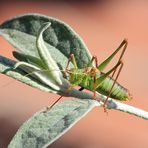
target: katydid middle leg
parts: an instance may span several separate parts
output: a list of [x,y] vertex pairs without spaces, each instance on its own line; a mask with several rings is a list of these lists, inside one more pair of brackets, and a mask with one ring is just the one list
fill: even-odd
[[94,83],[93,87],[94,91],[93,89],[94,93],[94,99],[96,99],[96,70],[93,77],[94,77]]
[[98,70],[97,68],[98,66],[98,61],[96,56],[93,56],[90,62],[87,66],[90,67],[88,66],[92,66],[92,65],[95,60],[95,67],[92,67],[91,72],[93,76],[93,80],[94,82],[93,86],[93,90],[94,96],[93,94],[95,100],[96,98],[96,84],[97,86],[96,81],[96,74]]
[[95,62],[95,68],[93,68],[93,72],[94,70],[93,75],[93,79],[94,83],[93,87],[94,95],[94,99],[96,99],[96,84],[97,86],[96,81],[96,75],[98,68],[97,70],[98,65],[98,61],[96,56],[93,56],[91,62],[93,63],[94,60]]

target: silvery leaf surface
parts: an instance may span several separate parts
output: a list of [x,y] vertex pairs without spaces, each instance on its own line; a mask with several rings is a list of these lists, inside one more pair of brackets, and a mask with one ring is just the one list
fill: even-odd
[[66,132],[76,123],[97,105],[96,101],[90,100],[73,100],[69,101],[64,101],[53,107],[54,108],[48,109],[48,108],[36,113],[27,121],[22,125],[10,143],[8,147],[9,148],[41,148],[46,147],[52,143]]
[[[37,14],[26,14],[24,15],[15,17],[5,22],[0,25],[0,35],[1,35],[10,42],[13,46],[17,48],[18,51],[14,52],[19,54],[14,54],[17,59],[19,60],[23,57],[24,60],[30,56],[34,57],[34,61],[31,62],[37,61],[38,62],[39,57],[36,45],[36,37],[38,33],[40,28],[46,23],[50,22],[51,26],[47,29],[43,35],[44,41],[46,42],[45,44],[51,56],[55,61],[58,65],[60,69],[65,69],[70,53],[72,53],[75,55],[77,63],[79,68],[84,67],[90,62],[91,56],[86,46],[82,40],[79,36],[70,26],[59,20],[54,18],[43,15]],[[54,92],[52,89],[49,91]],[[42,62],[41,65],[39,66],[42,66]]]
[[34,55],[34,56],[38,56],[38,55],[35,44],[36,40],[36,37],[40,28],[42,27],[44,23],[50,22],[52,26],[48,28],[44,34],[44,40],[45,40],[47,44],[47,48],[48,48],[53,58],[60,66],[65,67],[65,66],[67,62],[67,58],[69,58],[70,52],[74,54],[78,63],[78,68],[84,67],[88,64],[91,58],[91,56],[85,44],[78,34],[68,25],[65,23],[57,19],[43,15],[39,14],[26,14],[24,15],[15,17],[5,22],[0,25],[0,34],[6,39],[14,46],[25,54]]

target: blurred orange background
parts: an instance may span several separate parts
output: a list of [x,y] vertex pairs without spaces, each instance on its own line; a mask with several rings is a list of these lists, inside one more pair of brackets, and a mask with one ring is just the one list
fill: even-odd
[[[148,111],[148,98],[147,94],[148,88],[148,14],[148,1],[138,0],[130,0],[132,1],[124,0],[119,1],[117,0],[105,0],[99,1],[95,0],[85,1],[65,0],[48,1],[44,2],[40,1],[14,1],[0,1],[0,23],[14,16],[26,13],[39,13],[58,18],[64,21],[74,28],[77,33],[82,37],[93,55],[97,56],[99,61],[104,60],[107,56],[111,54],[124,38],[127,38],[129,43],[128,48],[124,57],[124,67],[118,81],[124,86],[130,90],[133,95],[133,100],[127,103]],[[144,120],[128,114],[117,111],[109,110],[108,116],[104,113],[102,108],[94,108],[87,116],[81,120],[69,131],[49,147],[54,148],[122,148],[148,148],[148,122]],[[37,111],[50,104],[54,101],[54,98],[58,98],[58,96],[53,94],[49,94],[30,87],[12,79],[4,75],[0,74],[0,148],[5,148],[8,144],[21,124]],[[15,49],[3,39],[0,36],[0,55],[3,55],[12,58],[11,51]]]

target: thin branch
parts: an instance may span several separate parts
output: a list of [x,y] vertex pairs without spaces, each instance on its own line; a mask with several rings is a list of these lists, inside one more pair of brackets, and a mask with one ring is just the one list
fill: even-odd
[[[118,101],[114,100],[110,98],[109,98],[107,102],[107,108],[109,109],[113,109],[128,113],[132,115],[134,115],[141,118],[148,120],[148,112],[138,108],[134,107]],[[93,95],[92,95],[88,93],[79,91],[75,89],[73,90],[69,93],[69,96],[78,98],[83,99],[93,99]],[[106,99],[106,97],[102,95],[98,94],[97,95],[97,100],[99,101],[96,101],[96,106],[103,106],[103,103]]]
[[144,119],[148,120],[148,112],[143,110],[129,105],[119,102],[116,101],[111,99],[111,100],[108,101],[108,108],[110,109],[114,109],[124,112],[134,115],[138,117],[140,117]]

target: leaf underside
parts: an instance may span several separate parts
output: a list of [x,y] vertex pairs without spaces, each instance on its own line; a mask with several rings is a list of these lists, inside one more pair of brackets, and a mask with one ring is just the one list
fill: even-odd
[[48,86],[36,80],[29,76],[24,76],[27,74],[23,72],[25,71],[23,71],[19,69],[13,69],[13,68],[16,63],[16,61],[14,61],[5,57],[1,56],[0,57],[0,73],[4,74],[17,80],[21,81],[21,82],[33,87],[43,91],[53,93],[57,93]]
[[77,122],[87,113],[91,110],[96,106],[96,102],[91,100],[72,100],[70,101],[64,101],[55,106],[49,110],[45,109],[35,114],[27,121],[20,128],[9,145],[8,148],[39,148],[46,147],[49,145],[61,136],[70,128]]

